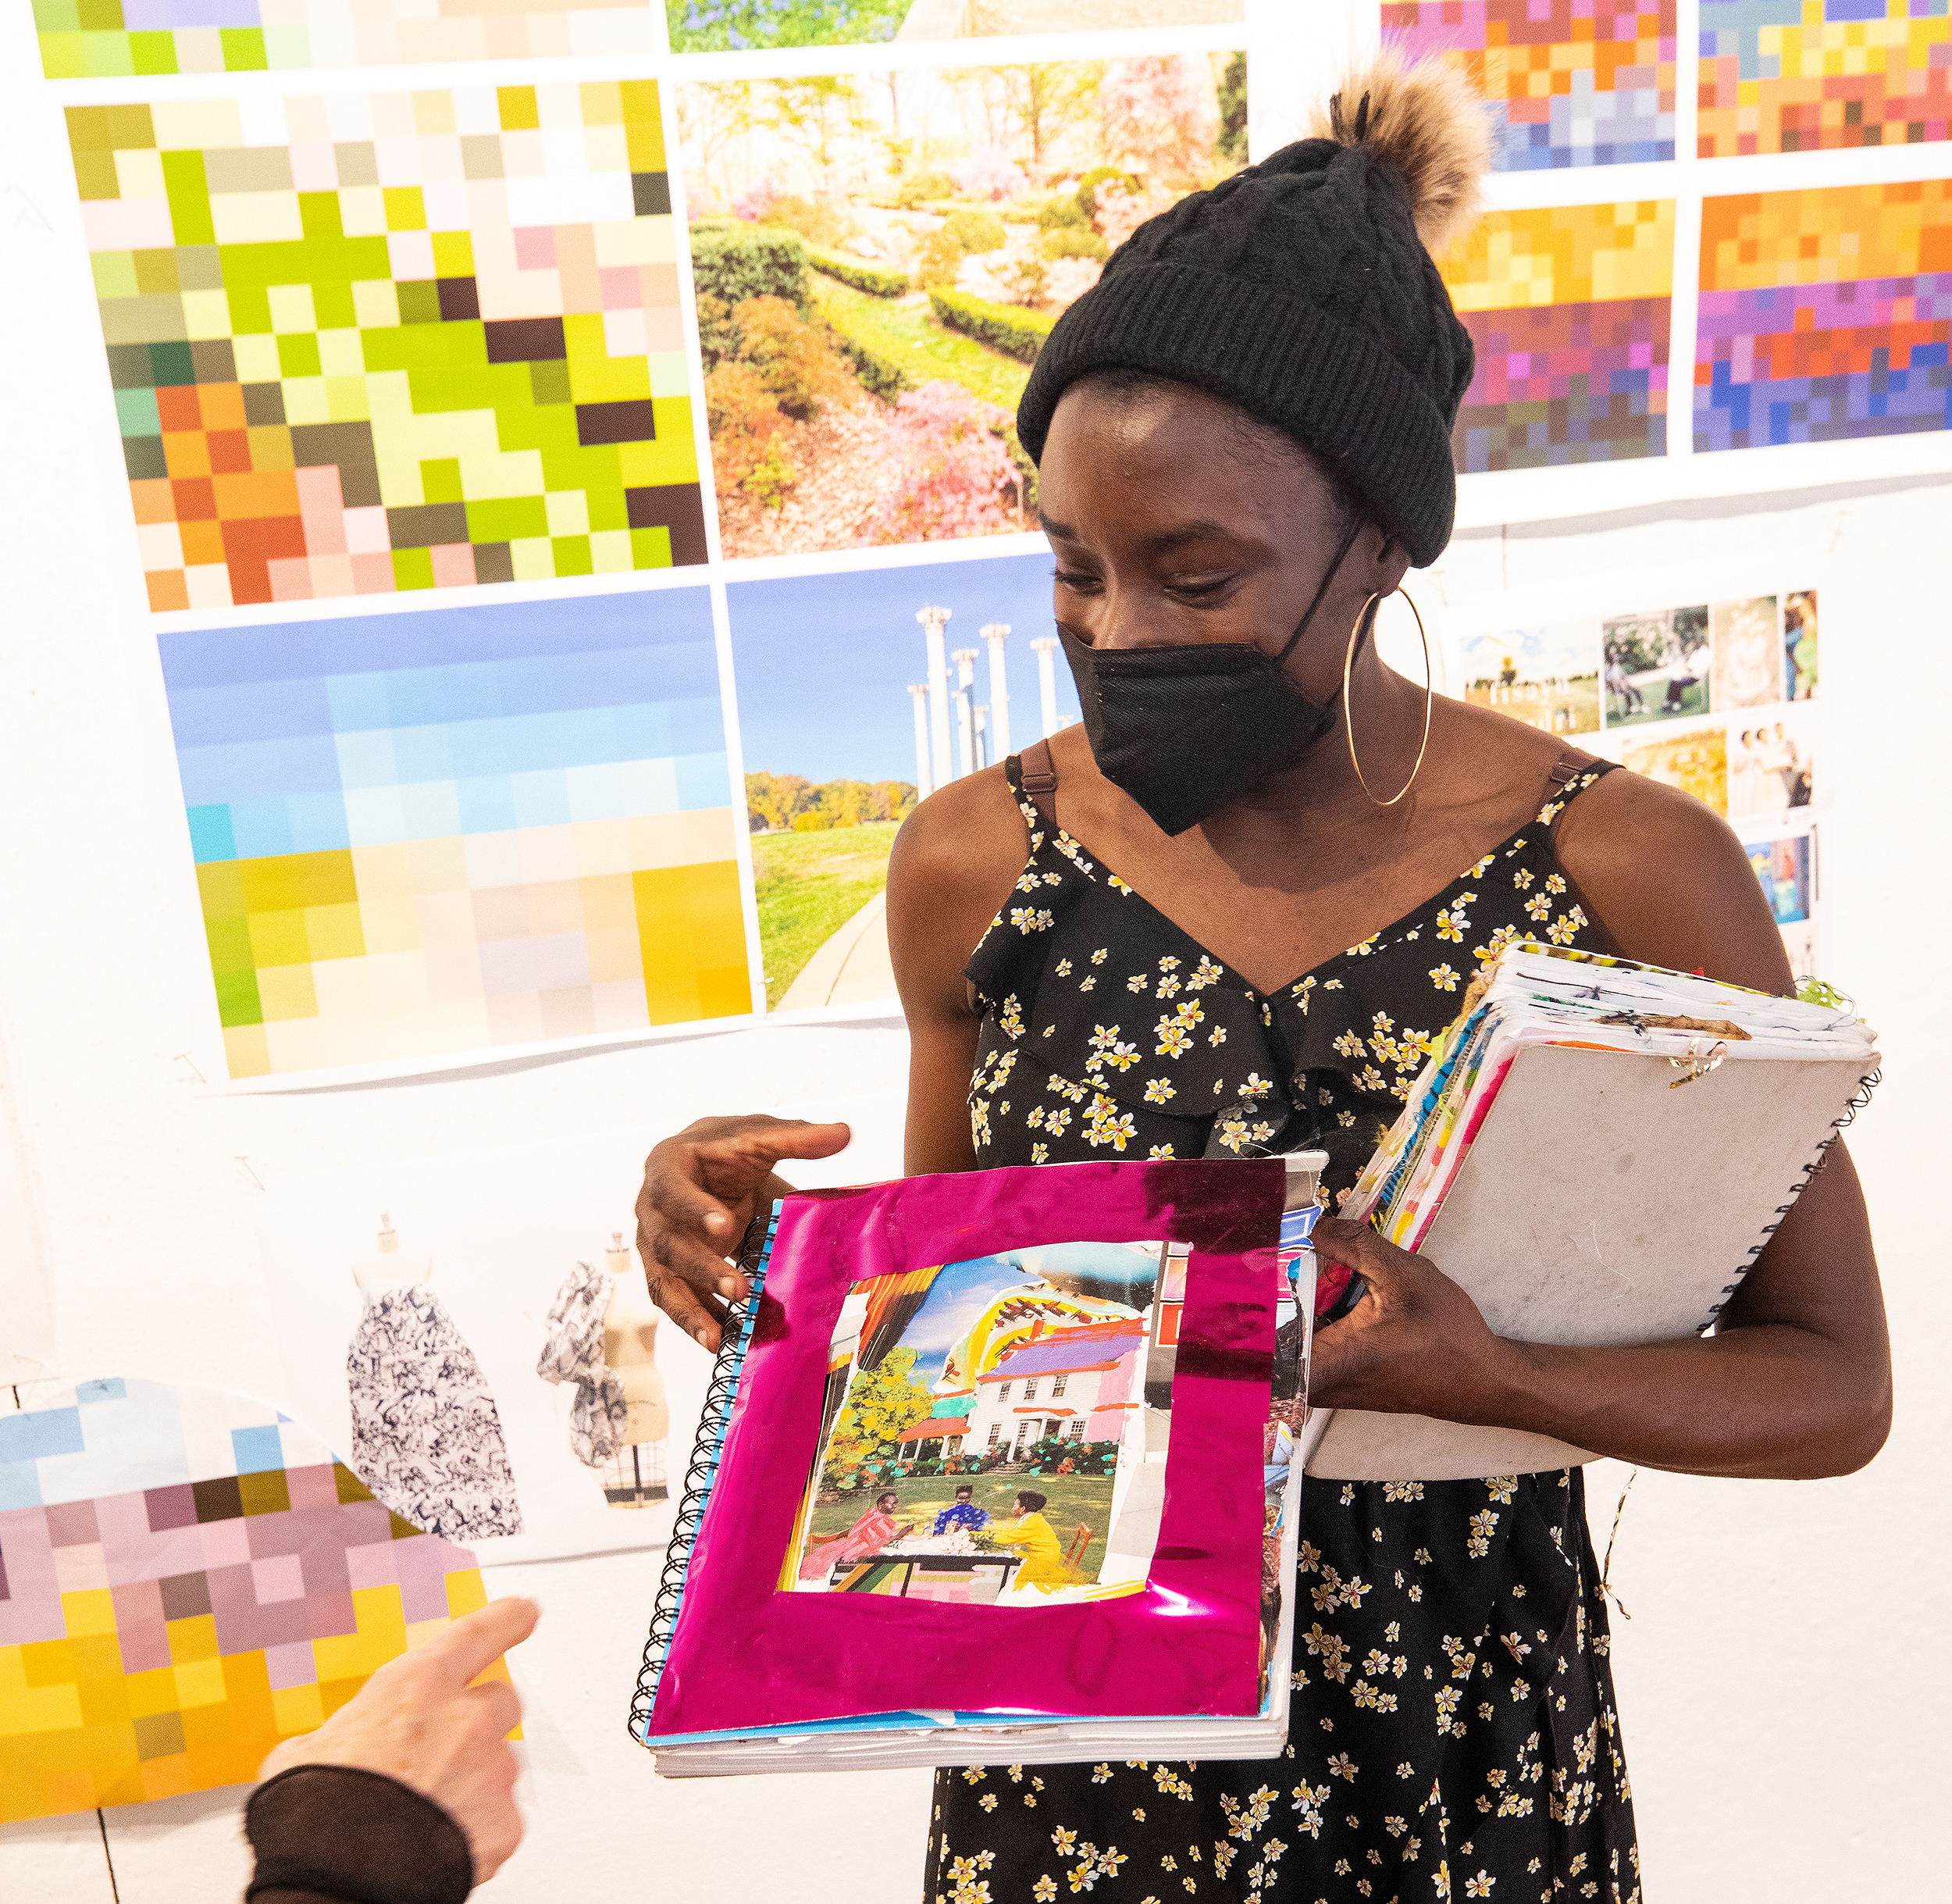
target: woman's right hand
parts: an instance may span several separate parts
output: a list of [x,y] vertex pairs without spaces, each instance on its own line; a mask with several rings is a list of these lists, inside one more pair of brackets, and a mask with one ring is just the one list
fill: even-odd
[[661,1310],[711,1352],[718,1350],[728,1303],[744,1298],[750,1285],[729,1260],[756,1213],[792,1188],[774,1175],[774,1164],[783,1158],[811,1159],[833,1155],[847,1145],[852,1134],[845,1123],[817,1124],[756,1115],[701,1119],[654,1147],[646,1161],[643,1182],[636,1204],[638,1246],[653,1300]]

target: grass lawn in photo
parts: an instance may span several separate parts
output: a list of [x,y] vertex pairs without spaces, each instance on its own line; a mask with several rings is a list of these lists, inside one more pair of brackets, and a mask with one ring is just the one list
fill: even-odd
[[752,839],[755,892],[763,952],[768,1009],[775,1007],[810,958],[836,930],[885,886],[889,855],[899,823],[883,822],[814,831],[790,831],[754,835]]
[[864,294],[824,274],[816,262],[810,276],[810,293],[815,308],[830,329],[845,341],[864,346],[899,368],[916,386],[939,378],[949,380],[1013,414],[1030,373],[1030,365],[939,322],[924,294],[912,294],[895,301]]

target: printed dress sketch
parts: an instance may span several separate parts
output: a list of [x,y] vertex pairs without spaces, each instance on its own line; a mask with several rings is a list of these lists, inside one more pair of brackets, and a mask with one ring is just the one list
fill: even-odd
[[536,1371],[546,1382],[573,1385],[568,1422],[571,1444],[579,1460],[599,1471],[607,1503],[619,1508],[641,1508],[668,1499],[664,1446],[670,1424],[662,1378],[654,1358],[657,1314],[629,1252],[616,1238],[603,1268],[579,1262],[565,1282],[548,1315],[548,1332]]
[[347,1375],[352,1420],[351,1464],[378,1500],[424,1531],[451,1540],[475,1540],[520,1534],[523,1524],[496,1404],[476,1359],[433,1289],[418,1282],[366,1292],[365,1309],[348,1347]]

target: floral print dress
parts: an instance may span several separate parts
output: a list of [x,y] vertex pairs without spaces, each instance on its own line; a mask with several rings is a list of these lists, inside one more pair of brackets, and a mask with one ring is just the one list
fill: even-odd
[[[1254,1904],[1395,1904],[1466,1898],[1639,1904],[1638,1852],[1608,1660],[1609,1638],[1577,1470],[1457,1482],[1303,1481],[1290,1741],[1279,1758],[1232,1763],[968,1767],[938,1774],[924,1898],[935,1904],[1033,1904],[1101,1888],[1135,1904],[1199,1897]],[[1576,944],[1591,928],[1554,850],[1553,821],[1607,767],[1580,756],[1561,765],[1538,815],[1423,907],[1271,994],[1256,993],[1059,828],[1024,794],[1018,759],[1006,768],[1031,834],[1027,866],[967,968],[985,1012],[970,1102],[978,1162],[984,1167],[1117,1156],[1195,1157],[1267,1131],[1277,1147],[1327,1150],[1327,1188],[1345,1195],[1479,966],[1521,936]]]

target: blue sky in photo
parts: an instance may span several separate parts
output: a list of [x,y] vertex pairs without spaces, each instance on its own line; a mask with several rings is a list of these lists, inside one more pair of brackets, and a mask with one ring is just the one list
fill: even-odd
[[[927,681],[926,636],[915,615],[924,604],[949,608],[947,647],[978,651],[973,700],[989,701],[988,651],[979,630],[992,621],[1011,626],[1006,654],[1013,749],[1019,751],[1042,733],[1035,638],[1053,634],[1049,554],[1039,553],[733,583],[727,590],[746,770],[798,774],[816,783],[838,779],[914,780],[917,768],[909,683]],[[1062,653],[1054,656],[1060,712],[1076,717],[1078,704]]]

